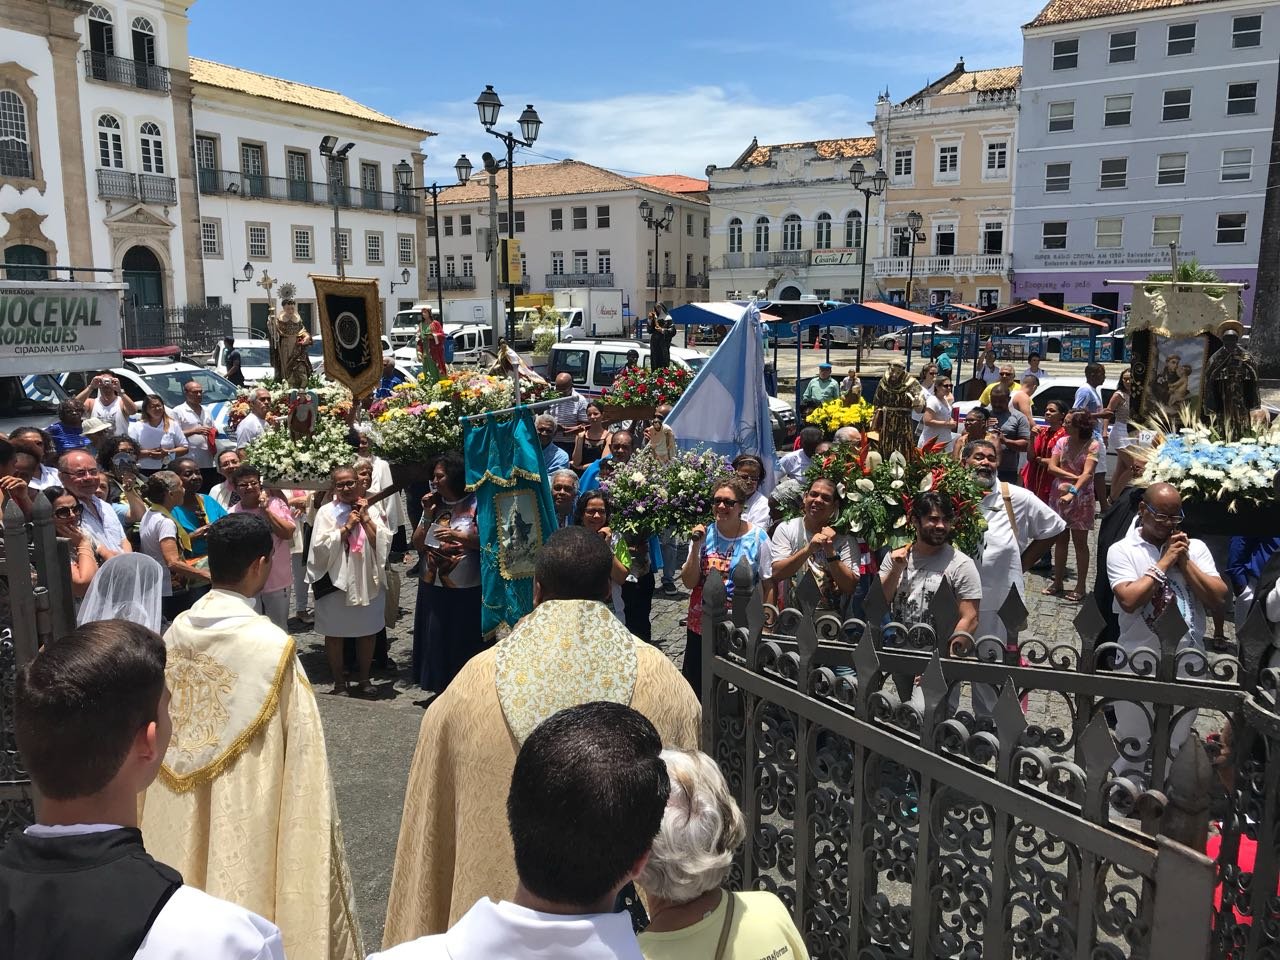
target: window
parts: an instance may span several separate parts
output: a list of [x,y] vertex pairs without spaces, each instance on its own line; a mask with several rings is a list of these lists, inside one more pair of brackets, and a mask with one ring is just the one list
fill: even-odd
[[831,288],[815,288],[813,291],[815,297],[820,300],[830,300]]
[[525,211],[516,209],[514,217],[514,232],[518,234],[525,232]]
[[585,250],[577,250],[573,252],[573,272],[576,274],[585,274],[589,272],[588,252]]
[[1101,218],[1096,221],[1095,247],[1102,249],[1117,248],[1122,247],[1123,218]]
[[498,234],[505,237],[508,233],[508,218],[507,211],[500,209],[498,212]]
[[611,222],[610,209],[609,205],[598,205],[596,208],[596,214],[597,228],[602,229],[608,228]]
[[952,223],[935,225],[934,242],[934,255],[939,256],[953,256],[956,251],[955,247],[956,237],[956,226]]
[[612,273],[611,258],[610,250],[597,250],[597,272],[601,274],[608,274]]
[[1132,95],[1117,95],[1106,97],[1104,105],[1104,127],[1128,126],[1131,121]]
[[1067,229],[1068,225],[1066,221],[1059,221],[1055,222],[1043,222],[1042,227],[1042,250],[1058,250],[1065,249],[1067,244]]
[[456,276],[456,259],[454,255],[447,255],[445,258],[445,276],[451,278]]
[[366,262],[370,264],[381,264],[383,261],[383,237],[381,233],[371,232],[366,232],[365,236],[366,250]]
[[1194,51],[1196,36],[1196,22],[1170,25],[1167,34],[1167,55],[1172,56],[1189,54]]
[[735,217],[729,222],[728,233],[728,253],[741,253],[743,248],[743,224],[740,218]]
[[10,90],[0,90],[0,177],[31,178],[33,174],[25,105],[16,93]]
[[398,239],[399,261],[400,265],[412,266],[415,260],[414,253],[414,237],[410,234],[399,234]]
[[574,230],[587,229],[588,225],[587,207],[576,207],[572,208],[572,227]]
[[427,238],[435,238],[437,231],[437,223],[435,217],[429,215],[426,217],[427,225]]
[[1173,243],[1180,243],[1181,215],[1166,215],[1164,216],[1154,216],[1153,221],[1152,247],[1166,247]]
[[1246,181],[1251,180],[1252,154],[1252,148],[1225,149],[1222,153],[1220,180],[1223,182]]
[[103,6],[95,4],[87,12],[89,31],[90,50],[95,54],[95,78],[105,80],[105,62],[101,62],[101,71],[97,68],[104,57],[115,55],[113,30],[111,13]]
[[959,147],[956,143],[938,146],[937,171],[940,178],[951,179],[958,179]]
[[340,258],[343,263],[352,263],[351,238],[351,230],[344,228],[338,232],[337,239],[337,245]]
[[1257,87],[1256,81],[1228,84],[1227,111],[1227,116],[1242,115],[1250,115],[1256,113]]
[[1191,107],[1192,93],[1191,89],[1165,90],[1163,96],[1162,121],[1172,121],[1189,120],[1191,116]]
[[143,17],[135,17],[131,24],[133,51],[133,58],[136,62],[151,65],[156,64],[155,39],[155,30],[150,21]]
[[217,168],[217,143],[213,137],[203,136],[197,136],[195,143],[195,157],[197,167],[201,170],[213,170]]
[[768,217],[762,216],[755,221],[754,238],[754,250],[757,252],[767,252],[769,249],[769,239],[770,223]]
[[1133,62],[1136,57],[1136,31],[1131,31],[1110,34],[1109,53],[1109,63],[1118,63]]
[[314,260],[313,239],[313,234],[310,227],[294,227],[292,233],[293,260],[298,261],[310,261]]
[[430,257],[428,263],[428,278],[433,280],[437,278],[439,273],[439,263],[436,257]]
[[554,208],[550,210],[550,230],[557,231],[563,230],[563,208]]
[[1232,48],[1243,48],[1260,46],[1261,40],[1261,15],[1246,15],[1233,18],[1232,41]]
[[1045,169],[1045,183],[1044,188],[1045,192],[1065,192],[1070,190],[1071,162],[1058,162],[1046,164]]
[[461,236],[468,236],[472,235],[472,220],[471,215],[459,215],[459,232]]
[[367,207],[375,208],[379,206],[380,177],[378,163],[360,162],[360,181],[363,205]]
[[1075,103],[1073,99],[1069,101],[1051,102],[1049,106],[1049,115],[1048,126],[1049,132],[1068,132],[1074,130],[1074,111]]
[[247,231],[247,249],[249,259],[268,260],[270,256],[269,233],[269,225],[261,223],[250,223],[246,225]]
[[1074,39],[1056,41],[1053,46],[1052,63],[1052,70],[1076,69],[1078,63],[1079,39]]
[[704,217],[702,221],[702,235],[703,239],[709,239],[709,217]]
[[454,231],[453,216],[443,216],[444,236],[448,237],[454,235]]
[[792,213],[785,216],[783,221],[782,246],[783,251],[797,251],[801,249],[802,243],[802,225],[800,215]]
[[240,149],[241,171],[246,177],[260,177],[265,174],[265,163],[263,147],[259,144],[242,143]]
[[1127,158],[1115,158],[1113,159],[1103,159],[1100,164],[1100,174],[1099,189],[1121,189],[1127,187]]
[[831,249],[832,219],[830,213],[819,213],[815,222],[814,249]]
[[1216,238],[1216,244],[1245,244],[1247,213],[1224,213],[1218,215],[1217,221]]
[[462,277],[474,277],[473,255],[462,255],[461,258]]
[[692,237],[694,234],[694,215],[691,213],[686,213],[686,235]]
[[551,273],[557,276],[564,275],[565,269],[564,255],[562,251],[553,251],[551,254]]
[[990,141],[986,145],[985,179],[1003,179],[1007,177],[1008,159],[1008,141]]
[[97,123],[100,167],[122,169],[124,165],[122,147],[122,139],[120,131],[120,123],[115,117],[108,114],[103,114],[99,118]]
[[309,156],[307,152],[290,150],[286,152],[286,175],[290,200],[309,201],[311,196],[309,169]]
[[1161,154],[1158,159],[1157,180],[1157,185],[1180,185],[1185,183],[1186,177],[1187,153],[1171,153],[1169,154]]
[[164,174],[164,163],[162,139],[160,130],[157,124],[148,121],[140,126],[140,155],[142,171],[146,173]]
[[200,224],[201,236],[201,245],[202,255],[210,257],[221,257],[221,241],[219,225],[217,220],[202,219]]
[[911,179],[913,175],[913,148],[895,148],[893,156],[893,175],[895,179]]
[[989,256],[1003,254],[1004,223],[999,221],[984,223],[982,230],[982,253]]

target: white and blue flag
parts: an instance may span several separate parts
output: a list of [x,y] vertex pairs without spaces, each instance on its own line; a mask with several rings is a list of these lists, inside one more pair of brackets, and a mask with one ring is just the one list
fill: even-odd
[[744,308],[744,312],[677,402],[666,423],[673,430],[679,448],[708,447],[731,459],[742,453],[755,454],[762,459],[766,472],[759,489],[766,494],[772,490],[775,482],[775,453],[768,399],[764,383],[764,359],[761,318],[758,306],[753,302]]

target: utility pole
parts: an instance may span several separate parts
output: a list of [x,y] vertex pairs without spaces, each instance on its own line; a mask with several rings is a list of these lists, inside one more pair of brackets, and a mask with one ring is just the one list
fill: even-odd
[[1258,253],[1259,257],[1249,349],[1261,376],[1270,379],[1280,377],[1280,81],[1278,81],[1277,99],[1272,134]]

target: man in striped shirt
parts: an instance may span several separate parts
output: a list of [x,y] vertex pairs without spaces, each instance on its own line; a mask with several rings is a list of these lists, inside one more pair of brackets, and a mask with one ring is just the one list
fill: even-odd
[[572,455],[576,434],[585,429],[587,422],[587,399],[574,389],[572,375],[567,372],[562,372],[555,377],[555,386],[560,398],[548,410],[556,420],[557,429],[554,443]]

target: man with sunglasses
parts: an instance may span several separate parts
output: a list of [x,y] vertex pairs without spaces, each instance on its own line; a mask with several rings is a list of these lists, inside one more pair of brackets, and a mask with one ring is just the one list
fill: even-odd
[[[1126,654],[1126,662],[1115,669],[1135,673],[1134,654],[1140,648],[1147,647],[1156,653],[1137,656],[1137,669],[1154,664],[1162,645],[1153,628],[1168,607],[1175,604],[1189,628],[1178,644],[1178,651],[1190,648],[1203,652],[1207,612],[1223,610],[1228,598],[1228,589],[1217,570],[1210,551],[1203,541],[1192,539],[1179,529],[1184,516],[1179,492],[1169,483],[1152,484],[1142,497],[1136,521],[1126,537],[1109,547],[1106,564],[1119,623],[1119,644]],[[1152,736],[1151,724],[1141,704],[1119,701],[1114,704],[1117,738],[1138,744],[1125,747],[1115,769],[1122,775],[1142,772]],[[1175,753],[1184,742],[1197,714],[1193,709],[1178,720],[1170,736],[1170,750]],[[1185,659],[1179,666],[1179,676],[1187,676],[1191,664]]]

